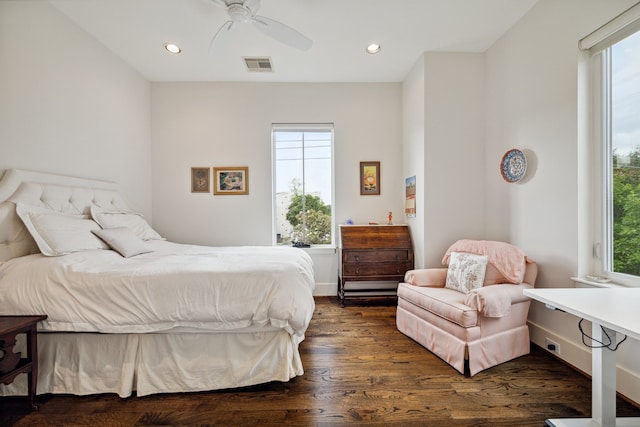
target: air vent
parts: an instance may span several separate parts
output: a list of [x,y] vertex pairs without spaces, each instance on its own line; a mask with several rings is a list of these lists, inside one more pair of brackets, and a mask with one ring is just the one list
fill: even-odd
[[273,70],[271,62],[271,58],[267,57],[242,57],[247,67],[248,71],[253,72],[272,72]]

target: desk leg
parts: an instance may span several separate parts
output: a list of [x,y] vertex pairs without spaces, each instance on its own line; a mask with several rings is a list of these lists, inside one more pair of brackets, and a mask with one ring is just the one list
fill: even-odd
[[[594,348],[592,351],[592,419],[603,426],[616,426],[616,357],[615,352],[607,348]],[[597,342],[609,342],[605,332],[611,339],[613,348],[616,344],[616,332],[593,323],[592,328],[593,344],[598,346]]]
[[[550,419],[545,421],[549,427],[640,427],[640,417],[628,417],[616,418],[616,353],[606,348],[593,348],[592,353],[592,418],[558,419]],[[595,340],[607,343],[610,337],[612,342],[611,346],[615,347],[617,341],[616,332],[607,328],[603,328],[609,338],[605,334],[600,324],[592,323],[592,336],[594,340],[593,344],[598,345]]]

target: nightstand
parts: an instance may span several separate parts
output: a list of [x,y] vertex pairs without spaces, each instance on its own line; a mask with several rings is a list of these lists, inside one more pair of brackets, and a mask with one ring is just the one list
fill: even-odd
[[[32,316],[0,316],[0,383],[7,385],[13,382],[17,375],[24,373],[28,373],[28,399],[32,409],[38,408],[35,402],[38,369],[37,356],[37,323],[42,320],[46,319],[47,315],[36,315]],[[13,349],[16,343],[16,336],[22,333],[26,333],[27,353],[26,357],[21,358],[21,353],[14,353]]]

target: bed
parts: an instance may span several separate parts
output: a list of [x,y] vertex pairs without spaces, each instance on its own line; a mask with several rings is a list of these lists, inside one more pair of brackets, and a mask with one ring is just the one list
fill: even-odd
[[[263,247],[210,247],[172,243],[162,238],[144,219],[113,183],[23,170],[6,170],[0,182],[0,315],[47,314],[48,318],[38,324],[38,394],[57,393],[81,395],[113,392],[123,397],[175,392],[188,392],[241,387],[273,381],[287,381],[304,373],[298,349],[313,314],[313,266],[309,256],[299,248]],[[0,395],[27,395],[26,375],[21,375],[11,385],[0,385]],[[19,340],[16,350],[25,344]]]

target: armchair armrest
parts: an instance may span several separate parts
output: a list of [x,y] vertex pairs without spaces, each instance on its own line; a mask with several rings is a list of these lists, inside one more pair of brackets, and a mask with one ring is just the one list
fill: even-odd
[[447,268],[431,268],[427,269],[422,269],[410,270],[405,273],[404,282],[411,285],[426,287],[444,287],[446,282]]
[[512,284],[502,284],[486,286],[471,290],[466,296],[464,304],[474,309],[486,317],[501,317],[507,314],[512,304],[523,302],[530,299],[523,294],[523,290],[533,288],[530,284],[523,283],[518,285]]

